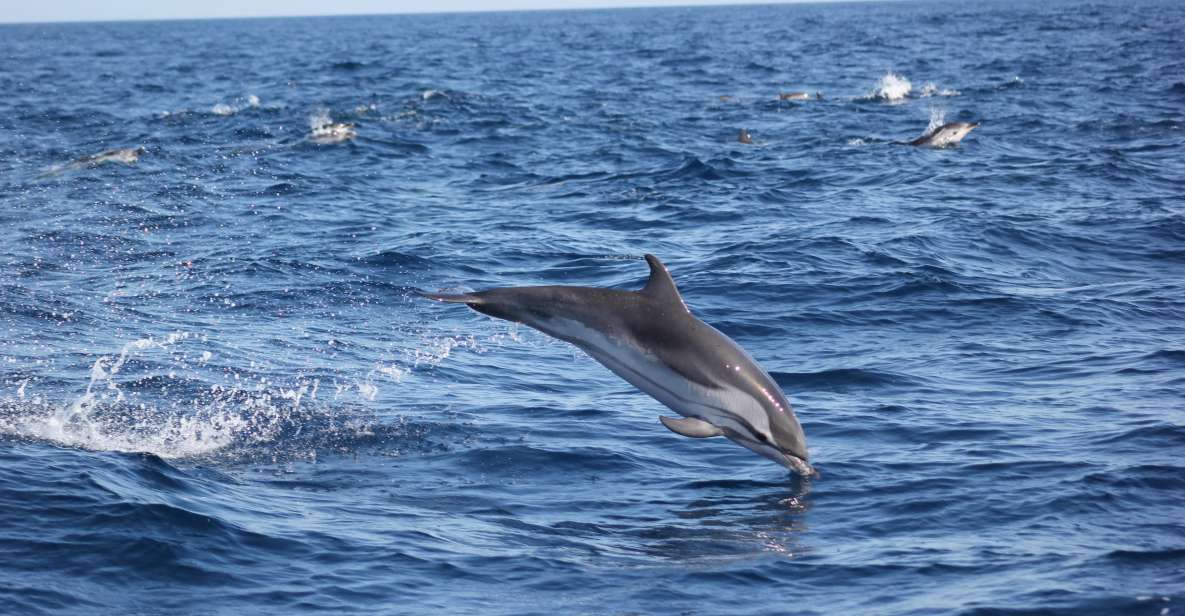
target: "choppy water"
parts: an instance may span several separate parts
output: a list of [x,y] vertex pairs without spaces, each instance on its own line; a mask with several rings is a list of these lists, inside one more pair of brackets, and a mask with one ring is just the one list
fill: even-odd
[[[0,613],[239,613],[1167,614],[1185,611],[1185,17],[1179,3],[1052,4],[866,4],[0,27],[0,582]],[[410,289],[542,284],[636,287],[645,279],[644,251],[664,258],[695,313],[735,338],[770,370],[797,408],[822,478],[806,482],[728,442],[682,439],[657,423],[662,408],[577,351],[525,328],[415,298]],[[937,119],[984,122],[958,148],[922,149],[901,145]],[[326,121],[354,123],[355,139],[314,143],[310,131]],[[135,162],[71,162],[112,148],[146,148]],[[823,101],[791,102],[777,94],[822,91]]]

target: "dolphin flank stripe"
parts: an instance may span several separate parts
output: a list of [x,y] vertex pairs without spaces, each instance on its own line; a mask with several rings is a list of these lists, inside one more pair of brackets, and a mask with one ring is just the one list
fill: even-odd
[[[589,355],[608,367],[608,362],[612,362],[617,368],[609,367],[614,372],[622,371],[627,372],[648,383],[672,397],[689,405],[702,406],[719,412],[753,433],[763,435],[763,441],[772,440],[772,435],[768,435],[758,429],[750,422],[740,415],[726,408],[710,404],[706,402],[693,400],[682,396],[641,372],[621,362],[611,354],[607,353],[600,349],[596,349],[598,353],[603,355],[599,357],[590,352]],[[703,420],[703,416],[691,416]]]
[[416,293],[437,301],[467,304],[471,309],[493,317],[521,323],[580,348],[605,367],[682,416],[702,423],[663,419],[662,424],[679,434],[699,438],[718,434],[805,476],[816,474],[809,464],[806,438],[788,400],[767,372],[730,338],[692,315],[667,269],[656,256],[645,255],[651,274],[640,291],[569,286],[548,286],[499,288],[464,294]]

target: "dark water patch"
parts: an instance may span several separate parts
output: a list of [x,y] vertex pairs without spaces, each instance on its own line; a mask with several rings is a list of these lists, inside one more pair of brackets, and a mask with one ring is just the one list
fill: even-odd
[[622,472],[636,467],[637,463],[628,455],[604,450],[588,449],[580,451],[554,451],[522,446],[510,446],[475,450],[464,453],[457,463],[480,470],[484,473],[497,476],[513,477],[526,473],[542,472],[546,477],[558,474],[586,477],[607,472]]
[[1157,362],[1161,362],[1174,365],[1185,365],[1185,350],[1175,349],[1164,349],[1150,353],[1142,358],[1143,361]]
[[339,61],[331,64],[330,68],[335,70],[344,71],[355,71],[361,69],[366,68],[367,64],[363,62],[351,61]]
[[1131,565],[1142,565],[1155,566],[1160,563],[1167,562],[1185,564],[1185,546],[1177,548],[1146,550],[1113,550],[1104,557],[1109,560]]
[[904,374],[882,370],[842,368],[809,373],[770,372],[779,386],[789,391],[829,391],[842,393],[856,390],[865,391],[887,390],[918,387],[922,383],[920,379]]
[[1134,449],[1151,448],[1155,450],[1165,447],[1179,447],[1185,444],[1185,426],[1181,425],[1158,423],[1158,424],[1117,431],[1112,429],[1107,435],[1097,437],[1094,442],[1100,445],[1121,446]]
[[434,262],[430,259],[393,250],[386,250],[373,255],[361,258],[364,263],[380,268],[392,268],[402,271],[429,269],[434,266]]
[[1175,491],[1185,487],[1185,468],[1163,465],[1140,465],[1105,473],[1095,473],[1083,477],[1083,482],[1088,485],[1097,485],[1135,492],[1147,493],[1158,490]]

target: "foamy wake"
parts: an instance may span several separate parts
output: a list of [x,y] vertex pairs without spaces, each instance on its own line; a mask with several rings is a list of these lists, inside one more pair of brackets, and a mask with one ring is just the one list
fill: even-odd
[[941,89],[931,82],[926,82],[919,93],[919,96],[925,98],[935,96],[947,97],[960,96],[961,92],[957,90],[947,89]]
[[155,360],[157,364],[171,365],[167,373],[169,380],[195,366],[205,366],[215,355],[207,350],[183,349],[184,344],[201,343],[201,338],[181,331],[161,338],[148,337],[124,344],[118,353],[96,358],[84,393],[62,404],[36,392],[29,379],[10,384],[7,395],[0,394],[0,436],[45,441],[89,450],[151,453],[168,459],[206,456],[224,451],[268,447],[283,449],[282,441],[318,429],[326,438],[369,434],[375,425],[360,409],[378,397],[382,386],[401,383],[415,371],[440,364],[459,348],[481,353],[509,338],[518,341],[517,330],[485,337],[425,334],[415,347],[403,350],[398,357],[378,363],[361,377],[298,378],[289,384],[277,384],[266,378],[250,381],[236,376],[230,384],[215,384],[198,393],[184,387],[180,378],[177,390],[186,392],[171,399],[135,402],[135,396],[124,393],[128,383],[149,375],[124,374],[130,359]]
[[[205,395],[184,402],[158,405],[128,404],[119,376],[129,358],[157,351],[171,353],[171,347],[191,338],[188,333],[173,333],[161,339],[145,338],[125,344],[117,356],[100,356],[91,367],[90,380],[83,394],[64,404],[53,403],[44,396],[28,393],[28,379],[19,384],[15,399],[0,400],[0,435],[49,441],[68,446],[96,450],[152,453],[167,458],[198,456],[211,453],[244,439],[267,440],[275,435],[293,413],[299,412],[301,398],[307,388],[302,385],[294,390],[244,392],[227,390],[217,386]],[[207,361],[211,356],[203,353],[201,362]]]
[[250,94],[244,98],[235,100],[231,103],[217,103],[211,108],[211,112],[217,115],[226,116],[230,116],[248,108],[258,108],[260,105],[260,99],[255,94]]
[[882,100],[890,102],[898,102],[905,99],[912,89],[912,85],[908,79],[903,76],[888,72],[879,80],[874,90],[869,94],[869,98]]

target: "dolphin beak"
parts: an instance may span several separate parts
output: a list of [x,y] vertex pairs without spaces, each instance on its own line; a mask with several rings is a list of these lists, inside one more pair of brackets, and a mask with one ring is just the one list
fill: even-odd
[[788,468],[804,477],[813,477],[818,476],[818,472],[804,459],[793,454],[783,452],[782,459],[778,461]]
[[[726,432],[726,436],[735,442],[761,456],[774,461],[787,468],[805,477],[818,475],[804,457],[793,453],[794,449],[789,450],[774,446],[735,434]],[[800,453],[805,454],[805,450]]]

